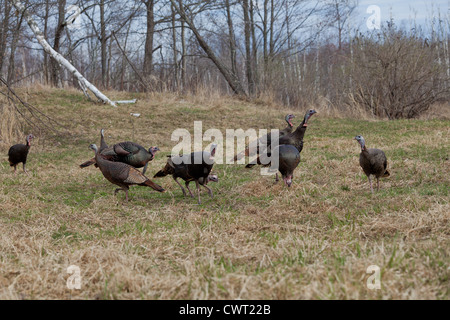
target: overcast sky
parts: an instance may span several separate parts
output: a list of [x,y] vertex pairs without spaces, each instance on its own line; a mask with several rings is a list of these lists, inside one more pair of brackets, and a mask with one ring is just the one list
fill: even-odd
[[359,5],[355,12],[354,21],[355,25],[361,27],[361,30],[367,30],[366,21],[371,14],[365,12],[370,5],[376,5],[380,7],[381,11],[381,21],[384,22],[388,21],[392,15],[392,17],[397,25],[404,23],[406,27],[409,27],[409,21],[416,19],[416,23],[422,26],[423,29],[427,29],[427,24],[429,24],[431,17],[438,17],[440,10],[441,19],[450,18],[450,0],[386,0],[359,0]]

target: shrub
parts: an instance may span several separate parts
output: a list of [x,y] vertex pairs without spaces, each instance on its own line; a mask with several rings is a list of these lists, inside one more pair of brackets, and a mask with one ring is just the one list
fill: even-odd
[[355,86],[350,95],[350,103],[362,105],[375,116],[382,117],[388,117],[389,119],[414,118],[427,111],[431,105],[444,97],[448,92],[448,78],[446,79],[445,66],[437,58],[437,48],[429,45],[419,37],[414,35],[408,35],[403,31],[398,30],[392,24],[369,37],[360,36],[355,39],[354,53],[352,71]]

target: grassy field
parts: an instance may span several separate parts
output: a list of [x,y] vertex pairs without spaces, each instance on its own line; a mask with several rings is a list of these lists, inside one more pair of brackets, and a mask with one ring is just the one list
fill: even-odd
[[[211,128],[284,128],[284,115],[289,112],[297,114],[296,125],[307,110],[285,109],[220,98],[188,97],[184,99],[166,95],[142,96],[137,105],[121,106],[117,109],[87,102],[82,94],[69,90],[33,89],[23,94],[27,100],[64,125],[58,138],[36,132],[28,163],[29,177],[22,173],[14,177],[6,156],[10,141],[0,144],[0,267],[0,299],[449,299],[450,223],[449,188],[450,120],[380,121],[330,118],[319,106],[306,133],[301,165],[296,169],[292,188],[274,184],[273,178],[259,175],[258,169],[248,170],[242,165],[215,165],[220,181],[213,185],[215,200],[202,193],[203,204],[198,206],[195,199],[183,198],[181,191],[171,178],[156,180],[168,191],[162,195],[148,188],[131,187],[129,204],[124,205],[124,193],[114,196],[115,186],[109,183],[96,168],[79,169],[78,165],[94,155],[88,148],[90,143],[99,143],[99,128],[105,128],[108,144],[132,140],[147,147],[157,145],[162,151],[149,166],[149,177],[164,166],[166,157],[175,143],[170,140],[172,131],[178,127],[193,131],[193,120],[202,120],[204,130]],[[359,165],[359,146],[353,139],[358,133],[365,136],[368,146],[384,149],[388,158],[391,177],[382,180],[380,193],[370,194],[368,182]],[[80,290],[69,290],[66,285],[69,265],[80,267],[82,281]],[[369,290],[367,267],[377,265],[381,271],[381,290]],[[112,99],[132,98],[135,96],[111,92]],[[133,120],[129,112],[139,112],[143,117]],[[23,143],[24,137],[14,143]]]

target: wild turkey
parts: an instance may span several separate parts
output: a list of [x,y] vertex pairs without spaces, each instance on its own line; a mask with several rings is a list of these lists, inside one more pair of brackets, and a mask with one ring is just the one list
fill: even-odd
[[288,145],[292,145],[296,147],[300,153],[302,153],[301,152],[303,148],[303,140],[308,124],[309,119],[315,114],[318,112],[312,109],[306,113],[304,118],[302,122],[293,133],[280,137],[279,144],[280,145],[284,144]]
[[200,185],[207,189],[211,197],[213,197],[212,190],[207,185],[209,181],[218,182],[217,175],[210,173],[214,164],[214,159],[216,151],[217,145],[212,144],[210,152],[195,152],[188,155],[184,155],[173,157],[168,155],[168,160],[165,167],[156,174],[153,178],[159,178],[171,175],[175,181],[181,188],[184,196],[186,196],[186,193],[183,187],[177,179],[180,178],[184,180],[186,187],[189,191],[190,195],[194,197],[189,187],[189,184],[192,180],[196,182],[198,197],[198,203],[201,204],[200,193]]
[[[102,136],[101,143],[102,146],[99,151],[107,160],[115,162],[122,162],[130,165],[136,168],[140,168],[144,167],[143,174],[145,174],[147,170],[149,162],[153,160],[156,154],[156,153],[161,150],[157,147],[151,147],[148,151],[140,145],[132,142],[123,142],[115,145],[111,147],[108,147],[104,140],[103,130],[102,128],[101,135]],[[80,165],[81,169],[97,163],[94,158]]]
[[[245,150],[234,157],[233,161],[236,161],[241,159],[245,156],[251,156],[256,154],[260,154],[259,144],[262,142],[267,143],[267,147],[270,148],[271,137],[271,133],[269,133],[265,136],[259,139],[250,143]],[[279,137],[282,137],[291,133],[292,133],[293,127],[292,121],[295,117],[295,116],[291,114],[287,114],[289,115],[286,115],[285,120],[287,122],[288,126],[284,129],[280,131],[279,132]]]
[[[298,151],[301,152],[303,148],[303,138],[307,129],[309,120],[313,115],[317,113],[316,111],[311,109],[306,114],[302,122],[296,129],[294,132],[281,137],[280,137],[279,141],[279,145],[292,145],[297,148]],[[261,165],[261,155],[252,163],[247,165],[246,168],[253,168],[256,164]],[[270,157],[271,153],[269,147],[266,155],[262,155],[263,157],[267,156]]]
[[[273,150],[274,152],[278,151],[279,158],[278,159],[278,167],[276,168],[280,172],[285,183],[290,188],[292,184],[294,170],[297,168],[300,162],[300,153],[296,147],[291,145],[279,145]],[[271,167],[275,164],[271,161],[266,163],[262,164],[263,167]],[[276,182],[279,183],[278,172],[276,175]]]
[[14,167],[14,174],[16,174],[16,168],[19,163],[23,163],[23,171],[28,175],[26,168],[27,157],[31,146],[31,141],[35,137],[31,134],[29,134],[26,138],[26,145],[22,144],[17,144],[10,147],[8,154],[8,160],[10,164],[11,167]]
[[378,149],[367,149],[365,141],[363,137],[359,135],[353,139],[357,140],[361,147],[360,161],[360,165],[365,173],[369,180],[371,191],[373,194],[373,188],[372,184],[371,175],[375,176],[377,180],[377,191],[379,191],[380,183],[379,181],[380,177],[387,177],[391,175],[387,169],[387,159],[385,154],[382,150]]
[[300,153],[297,148],[291,145],[281,145],[277,148],[279,148],[279,165],[278,169],[282,175],[283,180],[288,187],[291,187],[292,183],[293,175],[294,170],[297,168],[300,162]]
[[115,194],[121,190],[125,192],[126,196],[126,200],[128,203],[128,194],[129,186],[136,185],[147,187],[149,187],[157,191],[162,192],[166,191],[162,187],[154,183],[142,173],[133,167],[127,164],[120,162],[115,162],[107,160],[103,155],[99,153],[98,147],[93,143],[89,148],[95,151],[95,155],[96,163],[105,178],[112,183],[120,187],[120,188],[115,190]]

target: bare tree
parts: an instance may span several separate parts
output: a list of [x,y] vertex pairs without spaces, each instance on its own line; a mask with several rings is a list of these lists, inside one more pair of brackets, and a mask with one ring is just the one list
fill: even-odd
[[233,20],[231,12],[231,8],[230,1],[228,0],[224,0],[225,2],[225,7],[227,20],[228,30],[229,44],[230,54],[231,70],[232,74],[236,75],[237,77],[237,63],[236,42],[234,30]]
[[[65,12],[66,0],[58,0],[58,19],[57,26],[54,38],[53,48],[56,52],[60,52],[60,46],[61,40],[66,23],[65,22]],[[61,80],[59,76],[60,72],[60,68],[59,63],[54,59],[50,59],[51,71],[51,82],[53,86],[58,87],[62,85]]]
[[340,51],[342,48],[345,27],[347,22],[354,10],[357,6],[358,2],[357,0],[329,0],[328,3],[329,9],[327,10],[327,14],[329,17],[333,26],[337,29],[338,37],[338,47]]
[[[16,51],[20,36],[20,33],[24,16],[23,12],[18,13],[20,14],[16,14],[16,23],[15,27],[13,31],[12,39],[10,47],[10,55],[9,59],[7,77],[7,81],[8,85],[11,85],[15,77],[15,57]],[[26,1],[24,6],[28,6],[28,1]]]
[[0,2],[0,15],[2,19],[2,21],[0,25],[0,73],[1,73],[5,58],[6,54],[7,44],[7,40],[9,32],[9,26],[11,14],[11,6],[8,0],[3,0],[1,1]]
[[56,60],[60,63],[64,65],[78,80],[80,84],[83,88],[89,88],[100,100],[113,106],[116,106],[114,102],[113,102],[102,93],[94,86],[88,81],[61,55],[52,48],[47,42],[43,36],[42,31],[38,27],[36,23],[28,13],[25,6],[21,2],[20,0],[11,0],[13,4],[21,16],[23,16],[27,21],[29,26],[33,32],[36,38],[43,48]]
[[174,78],[173,76],[174,82],[174,86],[177,91],[179,87],[179,82],[178,59],[177,43],[176,22],[176,12],[172,4],[171,5],[171,12],[172,32],[172,50],[173,54]]
[[[44,12],[45,10],[44,19],[44,38],[48,40],[48,27],[50,8],[50,0],[46,0],[45,3],[45,7]],[[49,84],[49,70],[48,55],[44,50],[44,61],[43,63],[45,84]]]
[[254,62],[252,62],[251,34],[252,27],[250,17],[249,8],[250,10],[249,4],[249,0],[243,0],[242,2],[244,21],[244,26],[245,48],[245,58],[246,72],[248,84],[248,91],[251,96],[255,94],[255,89],[254,68]]
[[212,49],[204,39],[195,25],[193,20],[191,19],[192,13],[188,14],[185,9],[182,5],[177,4],[175,0],[170,0],[172,4],[180,16],[186,23],[195,36],[200,46],[215,65],[224,77],[229,85],[232,89],[234,93],[245,96],[247,95],[237,75],[228,68],[225,65],[217,56]]
[[[186,34],[185,21],[181,19],[181,88],[183,92],[186,88],[186,77],[187,61],[186,54],[187,56],[186,43]],[[181,8],[182,5],[182,0],[179,0],[179,4]]]
[[146,26],[147,26],[145,43],[144,62],[144,73],[148,78],[152,74],[153,68],[153,55],[154,39],[155,23],[154,10],[155,0],[146,0],[142,2],[144,2],[146,9]]

